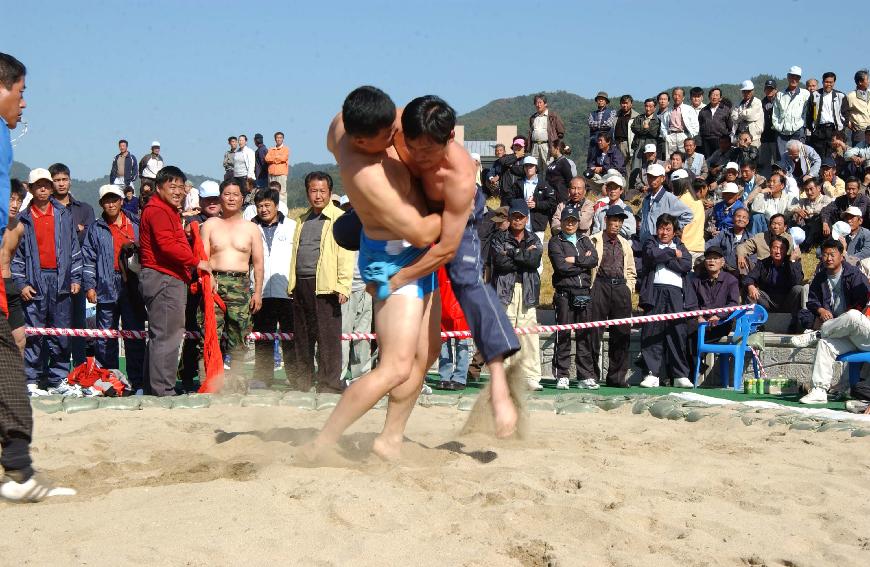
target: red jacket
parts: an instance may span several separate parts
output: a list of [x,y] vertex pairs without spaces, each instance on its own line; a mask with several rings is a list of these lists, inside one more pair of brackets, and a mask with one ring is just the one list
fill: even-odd
[[439,289],[442,303],[441,320],[441,327],[442,331],[468,331],[469,328],[463,312],[452,290],[452,285],[447,275],[443,265],[438,271]]
[[182,227],[180,215],[176,208],[165,202],[158,194],[151,197],[143,211],[140,222],[140,262],[142,267],[152,269],[189,283],[191,278],[191,270],[197,266],[199,261],[192,251]]

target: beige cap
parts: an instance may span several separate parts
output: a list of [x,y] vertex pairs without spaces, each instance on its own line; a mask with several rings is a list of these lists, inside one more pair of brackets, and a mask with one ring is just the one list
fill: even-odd
[[738,193],[741,191],[736,184],[731,182],[728,182],[723,184],[721,191],[722,194],[729,193]]
[[31,170],[28,180],[28,184],[33,184],[41,180],[46,180],[50,182],[53,182],[52,176],[48,170],[44,168],[38,168]]
[[112,184],[107,184],[101,186],[99,190],[99,198],[101,201],[103,197],[110,194],[115,195],[123,199],[124,195],[122,188],[120,186]]

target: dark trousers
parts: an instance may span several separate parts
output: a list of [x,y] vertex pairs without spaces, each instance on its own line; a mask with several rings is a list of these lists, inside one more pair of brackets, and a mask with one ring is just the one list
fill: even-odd
[[32,409],[26,391],[23,364],[20,352],[14,340],[6,317],[0,314],[0,447],[3,451],[0,455],[0,465],[7,471],[29,471],[32,463],[29,451],[33,428]]
[[[287,298],[263,298],[262,309],[253,315],[253,332],[273,333],[278,331],[288,333],[294,332],[292,299]],[[255,344],[255,360],[254,375],[268,385],[272,385],[274,374],[274,341],[257,340]],[[289,382],[292,388],[295,382],[295,376],[293,376],[295,353],[293,341],[282,339],[281,344],[284,360],[284,368]]]
[[[70,370],[69,338],[65,337],[39,336],[28,336],[24,353],[25,371],[28,382],[33,384],[46,383],[51,386],[57,386],[66,378]],[[70,293],[58,293],[58,270],[41,270],[40,277],[41,295],[25,303],[25,322],[28,327],[46,327],[69,328],[72,322],[72,306]]]
[[[689,371],[687,355],[687,326],[685,320],[654,322],[643,325],[641,331],[641,345],[644,362],[650,374],[663,379],[662,371],[667,371],[671,378],[689,377]],[[682,288],[670,285],[655,284],[653,294],[653,307],[645,312],[646,315],[673,313],[684,311],[684,301]]]
[[148,393],[158,396],[174,396],[178,364],[178,352],[183,338],[184,326],[185,303],[188,286],[181,280],[149,268],[143,268],[140,275],[140,286],[148,316],[149,326],[149,339],[147,343],[145,356],[146,360],[144,380]]
[[[591,317],[593,321],[631,317],[631,292],[626,283],[615,283],[599,276],[594,283],[592,290]],[[608,368],[606,376],[606,384],[610,386],[627,386],[626,377],[628,366],[628,354],[630,339],[630,325],[608,327]],[[596,365],[596,377],[601,375],[597,366],[604,329],[596,329],[591,333],[592,357]]]
[[[184,338],[178,375],[181,381],[183,390],[189,392],[194,390],[194,378],[199,374],[199,362],[202,357],[202,338]],[[188,289],[186,298],[185,317],[184,327],[186,331],[197,332],[201,330],[197,317],[201,296],[197,294],[191,294]]]
[[465,228],[458,248],[454,260],[447,265],[447,272],[452,284],[454,294],[464,314],[477,349],[487,363],[500,356],[507,357],[519,350],[519,342],[504,308],[496,296],[493,287],[482,282],[483,264],[480,251],[480,242],[476,224],[482,219],[485,199],[482,191],[478,191],[476,196],[474,210]]
[[803,229],[805,233],[805,240],[800,246],[801,252],[807,252],[815,248],[823,240],[821,214],[805,219]]
[[713,153],[719,149],[719,140],[717,136],[713,138],[702,138],[702,152],[706,159],[710,157]]
[[[121,321],[124,330],[144,330],[144,322],[140,320],[125,290],[120,273],[115,273],[115,288],[121,290],[117,301],[112,303],[98,303],[96,309],[96,329],[118,329]],[[145,341],[134,339],[124,339],[126,367],[127,374],[133,391],[144,388]],[[94,354],[97,361],[103,368],[117,369],[119,364],[119,350],[118,339],[95,339],[94,344]]]
[[821,159],[832,156],[833,151],[831,143],[834,136],[837,132],[835,124],[820,124],[813,132],[809,139],[809,144],[819,155]]
[[[72,323],[71,328],[80,329],[87,328],[86,309],[86,297],[84,291],[81,291],[77,294],[71,295],[72,311]],[[75,367],[85,362],[87,339],[80,337],[70,337],[70,347],[72,358],[72,366]]]
[[317,390],[338,393],[343,390],[341,340],[341,310],[337,294],[315,295],[315,278],[311,278],[297,278],[296,286],[293,293],[293,320],[295,327],[294,339],[296,356],[295,375],[296,383],[301,391],[309,391],[314,377],[315,344],[317,364]]
[[790,290],[782,292],[764,291],[760,289],[757,303],[763,307],[770,313],[788,313],[792,315],[791,326],[793,331],[797,324],[798,314],[801,307],[803,289],[801,285],[795,285]]
[[[572,342],[574,342],[576,379],[581,380],[596,378],[595,367],[590,338],[594,330],[556,331],[556,342],[553,363],[555,378],[569,378]],[[572,300],[573,294],[569,292],[556,292],[553,300],[557,325],[586,322],[591,320],[591,306],[588,302],[585,307],[572,307]],[[590,292],[586,290],[586,295]]]

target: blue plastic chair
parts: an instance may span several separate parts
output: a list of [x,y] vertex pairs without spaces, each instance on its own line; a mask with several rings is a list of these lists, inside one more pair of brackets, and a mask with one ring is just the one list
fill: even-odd
[[844,362],[848,365],[849,379],[850,386],[854,386],[860,379],[860,374],[862,366],[862,363],[870,362],[870,352],[862,351],[851,351],[853,352],[844,353],[838,356],[836,360],[840,362]]
[[[729,356],[733,361],[733,386],[736,391],[742,390],[742,379],[745,356],[747,352],[752,360],[755,378],[759,376],[758,364],[747,345],[749,335],[755,332],[759,326],[765,323],[768,318],[768,312],[762,307],[756,304],[753,308],[740,310],[734,312],[719,324],[724,324],[733,321],[734,325],[733,337],[731,342],[725,343],[705,343],[706,328],[710,323],[704,322],[699,324],[698,333],[698,353],[695,366],[694,384],[697,388],[700,375],[700,363],[706,353],[713,353],[721,356],[720,363],[720,372],[722,383],[722,388],[728,388],[729,380]],[[736,344],[732,341],[739,339]]]

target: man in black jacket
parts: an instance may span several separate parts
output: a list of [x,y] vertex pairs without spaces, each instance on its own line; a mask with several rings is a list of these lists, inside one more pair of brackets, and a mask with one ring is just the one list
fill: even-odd
[[[508,317],[514,327],[525,327],[537,325],[536,310],[540,293],[540,276],[538,270],[541,264],[543,246],[540,239],[526,228],[529,215],[529,207],[524,199],[514,199],[509,206],[510,226],[507,231],[497,233],[492,240],[490,251],[490,257],[493,269],[492,284],[500,301],[505,305]],[[538,335],[519,335],[520,351],[505,360],[505,367],[519,366],[521,374],[527,377],[529,389],[541,390],[541,365]]]
[[[598,256],[593,244],[588,237],[578,232],[580,210],[570,204],[561,211],[561,231],[548,242],[548,253],[553,269],[552,281],[555,292],[553,301],[556,313],[556,323],[560,325],[591,321],[591,299],[592,269],[597,266]],[[557,389],[569,389],[569,376],[572,332],[574,334],[576,375],[579,388],[598,389],[590,339],[595,330],[557,331],[555,353],[553,361],[554,375],[557,380]]]
[[788,332],[797,332],[798,311],[801,307],[804,274],[802,268],[800,258],[795,259],[787,257],[789,242],[781,236],[774,236],[770,245],[770,256],[757,262],[743,281],[746,291],[746,300],[759,304],[771,313],[790,313],[792,318]]
[[543,242],[545,229],[551,215],[557,204],[556,195],[554,189],[548,185],[544,177],[537,174],[537,161],[535,157],[527,156],[521,161],[524,172],[524,177],[515,181],[507,194],[502,195],[502,206],[511,205],[512,201],[518,199],[525,201],[532,215],[527,221],[526,228],[536,234],[539,240]]
[[700,135],[703,144],[702,151],[705,156],[711,156],[718,148],[719,138],[723,136],[730,135],[732,128],[731,111],[720,104],[721,98],[721,89],[714,87],[708,91],[709,104],[700,110],[699,115],[699,123]]
[[499,157],[488,171],[488,180],[490,184],[497,187],[497,194],[501,197],[502,205],[506,205],[511,200],[510,191],[514,182],[524,177],[523,170],[522,161],[526,153],[526,140],[521,136],[515,136],[511,147],[512,153],[506,153]]

